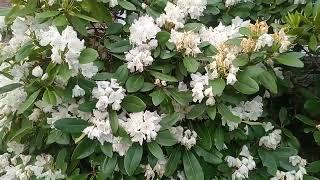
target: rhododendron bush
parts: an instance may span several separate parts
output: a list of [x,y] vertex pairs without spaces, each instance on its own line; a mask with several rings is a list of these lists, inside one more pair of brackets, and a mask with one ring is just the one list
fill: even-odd
[[[10,9],[0,9],[1,50],[0,55],[0,143],[0,179],[6,180],[27,179],[149,179],[177,179],[181,180],[228,179],[316,180],[320,170],[320,161],[308,162],[293,129],[289,125],[294,122],[295,111],[282,107],[280,99],[296,87],[290,74],[297,73],[299,68],[303,70],[306,53],[317,54],[318,30],[310,30],[320,25],[320,3],[304,0],[147,0],[13,0]],[[316,122],[303,115],[298,115],[298,119],[308,125],[308,132],[314,132],[314,139],[320,143],[320,134]],[[308,51],[301,51],[301,47],[305,47]],[[316,25],[307,25],[314,21]]]

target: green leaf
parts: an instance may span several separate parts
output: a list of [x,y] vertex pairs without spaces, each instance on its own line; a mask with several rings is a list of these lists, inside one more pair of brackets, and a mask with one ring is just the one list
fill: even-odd
[[120,23],[113,23],[109,25],[106,31],[106,34],[111,35],[120,33],[122,31],[123,25]]
[[258,153],[264,167],[267,167],[267,171],[269,174],[274,176],[276,174],[277,170],[277,164],[275,159],[273,155],[269,152],[262,149],[258,149]]
[[237,123],[240,123],[241,121],[241,119],[237,116],[234,115],[226,105],[222,104],[218,104],[217,109],[218,107],[218,111],[225,120],[230,121]]
[[100,22],[96,19],[82,14],[78,14],[73,12],[69,12],[69,13],[71,16],[75,16],[84,20],[92,22]]
[[157,39],[159,43],[160,44],[164,45],[170,38],[170,33],[166,31],[160,31],[162,32],[158,32],[156,36]]
[[97,51],[95,49],[89,48],[85,48],[87,49],[82,50],[79,58],[79,62],[82,64],[85,64],[90,63],[96,60],[98,57],[99,56]]
[[232,61],[233,65],[238,67],[245,66],[249,61],[248,55],[246,54],[244,54],[239,56],[234,60]]
[[67,18],[63,15],[59,15],[59,16],[53,19],[52,23],[56,26],[65,26],[69,23],[68,22]]
[[188,72],[189,72],[193,73],[197,71],[200,64],[195,58],[190,57],[186,57],[183,59],[183,63]]
[[190,111],[188,113],[186,117],[188,118],[186,119],[196,119],[196,118],[201,116],[206,110],[206,106],[203,104],[197,104],[195,105],[194,105]]
[[46,90],[43,95],[42,99],[49,104],[54,105],[57,103],[57,99],[56,94],[53,90],[47,89]]
[[89,156],[93,153],[94,153],[94,152],[96,145],[95,143],[87,138],[86,138],[80,142],[76,147],[74,150],[71,158],[74,159],[81,159],[85,158]]
[[306,168],[308,173],[316,173],[320,172],[320,160],[312,162],[309,164],[308,164]]
[[246,73],[239,73],[238,77],[237,75],[237,80],[235,84],[233,86],[235,89],[244,94],[246,94],[250,95],[255,93],[259,91],[259,86],[255,80],[248,76],[247,75]]
[[305,66],[304,65],[302,61],[300,60],[299,59],[304,56],[302,53],[296,52],[291,52],[287,53],[281,54],[278,56],[274,58],[280,63],[288,66],[289,66],[301,68]]
[[319,110],[320,104],[320,100],[316,99],[309,99],[305,102],[304,106],[304,110],[305,108],[310,114],[314,115],[318,115],[320,114]]
[[144,83],[144,84],[142,88],[141,87],[140,92],[147,92],[153,89],[154,89],[155,85],[153,83],[145,82]]
[[20,107],[19,106],[18,114],[21,114],[30,107],[32,107],[30,106],[34,103],[38,96],[41,90],[39,90],[35,92],[29,96],[25,102],[24,101]]
[[152,155],[153,155],[160,160],[166,159],[165,158],[163,152],[160,146],[155,142],[152,142],[147,144],[148,148]]
[[164,81],[171,82],[176,82],[178,81],[175,77],[165,74],[155,71],[149,70],[150,74],[156,78],[157,78]]
[[156,142],[161,145],[164,146],[172,146],[176,144],[177,142],[176,138],[171,134],[169,130],[166,130],[158,132],[158,134],[156,138]]
[[14,84],[10,84],[0,87],[0,94],[1,94],[12,91],[13,90],[22,86],[22,84],[18,83],[12,83]]
[[126,154],[124,158],[124,166],[125,170],[129,176],[132,176],[139,165],[142,157],[143,152],[143,148],[140,146],[136,144],[133,144],[129,149]]
[[320,131],[316,131],[313,133],[313,137],[314,137],[316,143],[320,145]]
[[119,120],[117,114],[117,112],[113,110],[110,110],[110,119],[109,117],[110,121],[110,125],[113,133],[116,133],[118,130],[119,124]]
[[203,25],[202,23],[187,23],[186,25],[185,23],[184,29],[183,27],[184,31],[195,31],[195,32],[200,30]]
[[215,129],[214,136],[214,143],[216,147],[219,151],[223,150],[224,146],[224,131],[221,126],[219,126]]
[[30,41],[29,43],[27,43],[20,48],[17,52],[15,56],[15,60],[18,61],[24,60],[26,58],[32,53],[35,47]]
[[171,97],[179,103],[179,104],[184,105],[188,105],[188,103],[192,101],[192,97],[190,93],[186,92],[182,92],[177,90],[178,89],[171,88],[169,89],[165,89],[165,93],[169,96]]
[[317,38],[313,33],[310,37],[308,45],[309,49],[313,51],[316,51],[317,47]]
[[111,53],[121,53],[128,52],[132,47],[133,46],[129,44],[131,43],[127,40],[121,40],[123,41],[119,41],[114,43],[107,47],[108,48],[109,48]]
[[194,149],[198,156],[203,157],[203,160],[209,163],[214,164],[219,164],[223,162],[221,158],[222,157],[220,157],[213,152],[205,151],[207,150],[200,148],[202,147],[196,146],[195,145]]
[[258,77],[258,79],[263,86],[272,92],[272,93],[277,94],[278,90],[277,88],[277,84],[275,79],[271,73],[267,71],[265,71],[261,73]]
[[37,13],[35,16],[36,19],[39,20],[49,18],[57,15],[61,12],[57,11],[49,11],[47,10],[41,13]]
[[220,78],[216,78],[218,79],[211,80],[210,79],[209,84],[212,88],[212,91],[214,95],[216,95],[221,96],[223,92],[223,91],[225,88],[226,84],[224,80]]
[[113,155],[113,149],[111,144],[109,143],[105,143],[102,145],[100,145],[100,148],[103,153],[104,154],[108,157],[110,157],[110,159]]
[[209,106],[207,109],[207,113],[211,120],[215,120],[216,114],[216,106]]
[[139,98],[135,96],[129,95],[127,95],[123,100],[121,106],[122,104],[122,106],[126,111],[131,112],[140,112],[145,110],[146,106],[146,104]]
[[64,170],[62,169],[66,168],[67,164],[66,161],[67,151],[64,147],[62,150],[60,150],[57,156],[56,161],[56,167],[59,169]]
[[105,158],[101,168],[101,170],[103,174],[109,176],[107,177],[111,176],[116,166],[117,162],[117,156],[114,156],[110,158],[108,157]]
[[162,120],[160,122],[161,128],[164,129],[168,128],[176,124],[177,121],[181,118],[179,113],[175,112],[175,113],[168,115],[162,118]]
[[126,89],[129,93],[136,92],[142,88],[144,83],[144,77],[141,75],[134,75],[129,77],[126,83]]
[[199,162],[192,152],[190,151],[186,151],[183,155],[183,165],[185,174],[187,179],[190,180],[204,180],[204,176],[202,168]]
[[239,33],[245,36],[250,36],[251,34],[251,32],[249,28],[247,27],[242,27],[239,29]]
[[85,112],[92,112],[96,105],[96,102],[91,101],[87,101],[79,105],[78,110]]
[[135,5],[129,2],[124,0],[120,0],[119,2],[118,0],[119,5],[123,8],[130,11],[135,11],[136,9]]
[[64,132],[71,133],[80,133],[90,124],[86,121],[78,118],[62,118],[64,119],[57,120],[54,124],[55,128],[56,128]]
[[173,175],[173,174],[176,170],[180,161],[181,157],[181,153],[180,148],[175,148],[171,154],[170,155],[166,164],[165,171],[165,176],[169,177]]
[[316,125],[316,123],[311,119],[303,115],[299,114],[298,114],[294,117],[296,118],[302,122],[303,123],[310,126],[315,127]]
[[128,77],[129,72],[126,64],[125,64],[123,65],[122,65],[119,67],[118,68],[115,73],[114,72],[113,78],[117,79],[120,82],[125,83]]
[[157,90],[156,90],[149,94],[152,98],[152,101],[155,106],[157,106],[165,99],[166,95],[163,91],[164,90],[159,89]]

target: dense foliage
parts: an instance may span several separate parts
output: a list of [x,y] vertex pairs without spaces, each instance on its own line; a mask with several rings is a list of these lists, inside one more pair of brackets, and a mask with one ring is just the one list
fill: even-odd
[[320,137],[319,109],[320,105],[319,57],[320,49],[320,1],[295,0],[123,0],[12,0],[12,7],[0,10],[0,71],[0,180],[33,179],[163,179],[196,180],[208,179],[223,180],[259,179],[285,180],[317,180],[320,175],[319,147]]

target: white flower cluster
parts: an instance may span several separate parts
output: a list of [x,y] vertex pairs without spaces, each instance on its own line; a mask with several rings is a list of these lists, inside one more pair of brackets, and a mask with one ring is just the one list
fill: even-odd
[[239,155],[242,156],[241,160],[238,158],[237,158],[230,156],[226,156],[225,161],[227,162],[229,167],[231,167],[238,168],[233,172],[232,176],[232,180],[240,180],[248,178],[249,174],[249,171],[253,170],[256,166],[256,164],[248,149],[248,147],[244,145]]
[[98,68],[93,63],[81,64],[79,63],[79,59],[81,51],[85,49],[84,40],[77,39],[77,33],[71,26],[67,26],[62,32],[61,35],[58,30],[55,26],[50,26],[47,30],[41,29],[38,37],[40,46],[46,46],[50,44],[52,53],[51,56],[52,62],[60,64],[63,62],[63,58],[68,64],[69,68],[72,72],[74,76],[78,74],[80,70],[84,76],[90,78],[94,76],[98,72]]
[[80,87],[79,85],[75,85],[75,86],[72,90],[72,95],[73,99],[75,97],[81,97],[85,95],[85,90]]
[[244,2],[248,2],[252,0],[226,0],[225,2],[225,6],[228,7],[233,6],[243,1]]
[[112,132],[112,130],[110,124],[109,114],[107,111],[101,112],[103,111],[93,110],[93,116],[88,120],[93,124],[90,126],[86,127],[83,131],[84,135],[85,133],[89,139],[95,139],[95,138],[102,144],[107,143],[111,143],[114,152],[118,152],[120,156],[126,155],[125,154],[131,145],[130,144],[123,141],[121,137],[115,137]]
[[193,32],[194,31],[183,32],[179,32],[175,30],[171,30],[171,35],[169,41],[170,42],[174,43],[178,52],[181,52],[187,56],[191,56],[195,57],[197,54],[201,53],[201,51],[198,46],[200,43],[200,38],[198,34]]
[[1,56],[6,57],[4,58],[9,58],[13,57],[20,47],[21,47],[30,40],[29,34],[30,36],[30,30],[28,24],[28,20],[19,17],[14,20],[12,25],[11,26],[12,33],[12,37],[9,41],[6,46],[1,49]]
[[131,141],[135,142],[139,142],[141,146],[143,142],[143,141],[150,142],[156,138],[157,134],[161,127],[160,123],[161,119],[161,117],[155,112],[146,111],[144,112],[130,113],[128,118],[124,117],[120,120],[120,124],[130,136],[131,137]]
[[2,41],[2,32],[5,28],[6,27],[5,20],[5,16],[0,16],[0,41]]
[[206,105],[214,105],[215,103],[214,95],[215,96],[217,95],[213,93],[212,88],[213,87],[209,86],[209,78],[207,74],[203,75],[200,73],[198,72],[194,74],[191,74],[191,79],[190,85],[192,88],[192,93],[193,101],[196,102],[202,102],[203,98],[205,97],[209,98],[206,101]]
[[[260,96],[258,96],[253,99],[254,100],[243,102],[245,101],[240,102],[236,107],[229,107],[231,112],[235,115],[239,117],[240,117],[241,120],[248,121],[257,121],[260,116],[262,115],[263,111],[263,106],[262,97]],[[237,128],[239,124],[234,122],[230,121],[227,119],[222,118],[222,123],[224,126],[227,125],[229,126],[229,130],[231,131]]]
[[274,131],[270,133],[266,136],[261,137],[259,141],[259,146],[264,146],[271,149],[276,149],[279,144],[280,144],[281,140],[281,130],[279,129],[278,129],[274,130]]
[[233,19],[232,20],[232,24],[227,26],[224,25],[220,22],[218,26],[214,28],[211,27],[207,28],[203,26],[200,30],[199,33],[201,40],[201,42],[208,42],[214,46],[217,47],[221,45],[227,41],[227,40],[235,38],[240,37],[242,36],[239,31],[241,27],[247,27],[250,25],[250,21],[244,21],[239,17],[238,16]]
[[184,13],[189,14],[190,18],[193,19],[198,19],[203,15],[203,11],[206,9],[207,1],[208,0],[177,0],[177,2],[176,3],[179,8],[181,8]]
[[62,179],[66,177],[61,173],[61,170],[55,170],[53,166],[53,157],[50,155],[44,154],[36,156],[35,161],[31,161],[32,157],[31,155],[23,155],[22,153],[24,150],[24,145],[15,142],[11,142],[7,144],[7,151],[12,153],[11,154],[7,153],[0,155],[0,180],[24,180],[36,178],[39,179],[51,180]]
[[174,135],[178,142],[184,146],[189,150],[190,149],[196,144],[197,134],[195,131],[192,131],[188,129],[186,130],[184,130],[184,128],[180,126],[176,126],[178,127],[172,127],[170,130],[170,132]]
[[273,177],[269,180],[284,180],[282,179],[290,180],[301,180],[305,179],[302,177],[306,174],[307,174],[305,167],[307,163],[307,161],[306,160],[301,158],[300,156],[297,155],[289,157],[289,161],[292,165],[293,166],[297,167],[297,170],[294,170],[286,172],[280,171],[278,170],[275,177]]
[[156,174],[157,174],[159,178],[162,178],[163,174],[164,176],[165,170],[166,160],[158,160],[155,166],[154,167],[153,169],[150,164],[141,166],[144,168],[145,173],[144,175],[146,180],[153,180],[155,178]]
[[127,65],[130,72],[134,72],[137,71],[141,72],[143,71],[145,66],[147,66],[151,65],[153,61],[153,57],[151,55],[151,50],[157,47],[157,45],[156,34],[162,30],[155,24],[155,20],[151,17],[147,15],[143,16],[138,18],[140,19],[135,20],[129,29],[130,31],[130,35],[129,39],[130,41],[135,47],[128,52],[125,57],[125,58],[128,63]]
[[98,102],[96,104],[96,108],[101,111],[103,111],[107,110],[108,106],[111,105],[113,110],[120,110],[121,106],[122,99],[125,97],[125,89],[123,88],[118,84],[116,79],[111,79],[111,81],[96,81],[97,87],[94,88],[92,92],[92,96],[97,99],[98,99]]

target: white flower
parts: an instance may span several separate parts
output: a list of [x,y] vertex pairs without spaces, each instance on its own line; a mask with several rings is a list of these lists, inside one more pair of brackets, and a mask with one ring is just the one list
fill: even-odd
[[116,0],[110,0],[109,3],[109,7],[116,7],[114,6],[118,5],[118,1]]
[[41,110],[38,108],[34,108],[32,113],[28,116],[29,120],[30,120],[34,122],[41,120],[40,119],[41,114]]
[[7,150],[8,152],[12,152],[17,155],[21,154],[24,150],[24,145],[16,142],[14,141],[7,143]]
[[144,112],[132,113],[128,114],[130,118],[125,119],[124,117],[120,122],[120,124],[131,137],[133,142],[139,142],[141,146],[143,142],[143,141],[150,142],[156,138],[157,134],[161,127],[160,123],[161,119],[161,117],[155,112],[146,111]]
[[273,44],[273,39],[271,35],[267,34],[264,34],[260,36],[257,41],[255,47],[255,51],[257,51],[266,46],[271,47]]
[[274,125],[273,127],[272,123],[268,122],[267,123],[263,122],[262,125],[262,126],[265,130],[265,132],[267,132],[274,129]]
[[111,79],[111,81],[96,81],[97,87],[94,88],[92,92],[92,96],[97,99],[98,99],[98,103],[97,101],[96,106],[97,109],[102,111],[106,110],[109,105],[111,105],[113,110],[120,110],[121,106],[122,99],[125,97],[125,89],[124,89],[117,83],[116,79]]
[[[192,88],[192,92],[193,102],[202,102],[203,98],[206,96],[210,98],[213,95],[212,90],[210,87],[206,87],[209,85],[209,78],[207,74],[203,75],[198,72],[194,74],[191,74],[191,79],[190,85]],[[206,88],[210,88],[211,89],[206,89]]]
[[130,36],[129,38],[131,43],[135,44],[136,45],[140,45],[146,43],[148,43],[148,40],[155,39],[157,33],[161,31],[161,30],[155,23],[153,18],[147,15],[143,16],[138,18],[140,19],[134,20],[134,21],[132,25],[131,25],[129,29],[130,31]]
[[277,129],[275,130],[274,131],[270,133],[266,136],[261,137],[259,141],[259,146],[264,146],[271,149],[276,149],[278,145],[281,141],[281,130]]
[[172,134],[174,135],[178,142],[182,144],[184,146],[189,150],[190,149],[196,144],[197,134],[195,131],[192,131],[188,129],[186,130],[183,129],[183,127],[179,126],[175,127],[171,127],[173,128],[169,129]]
[[126,61],[128,62],[127,65],[127,66],[131,73],[132,72],[138,71],[140,72],[144,71],[144,67],[146,66],[150,66],[154,60],[150,51],[151,50],[142,50],[138,47],[135,48],[130,50],[125,56]]
[[160,178],[162,178],[165,172],[165,168],[167,161],[165,160],[158,160],[156,164],[153,169],[154,169],[154,170]]
[[286,172],[281,171],[277,170],[276,176],[271,178],[270,180],[284,180],[282,179],[291,180],[303,180],[304,175],[307,174],[305,167],[307,163],[307,161],[306,160],[301,158],[300,156],[297,155],[289,157],[289,161],[293,166],[297,166],[298,169],[297,170],[293,170]]
[[239,155],[243,157],[241,159],[232,157],[233,156],[226,156],[225,160],[228,164],[229,167],[234,167],[237,169],[233,172],[232,176],[232,180],[240,180],[248,178],[249,174],[249,171],[254,169],[256,166],[256,164],[247,147],[248,146],[243,146],[241,151]]
[[91,62],[92,63],[82,64],[80,66],[82,75],[88,78],[92,78],[93,76],[97,74],[98,70],[98,67],[96,66]]
[[88,120],[94,125],[86,127],[83,131],[83,133],[87,135],[89,139],[98,139],[98,140],[101,144],[105,144],[103,143],[106,142],[112,143],[114,138],[110,124],[109,117],[109,115],[107,111],[105,112],[94,110],[93,113],[94,116]]
[[176,46],[177,51],[183,53],[188,56],[193,56],[194,58],[197,54],[201,53],[201,51],[198,46],[200,43],[200,36],[192,31],[184,32],[179,32],[172,29],[169,41],[170,42],[174,43]]
[[118,153],[120,156],[124,156],[128,150],[130,148],[131,144],[127,143],[124,141],[123,141],[121,137],[115,137],[113,140],[112,145],[113,151]]
[[281,67],[277,67],[273,68],[274,71],[276,76],[281,79],[283,80],[284,78],[283,74],[282,69]]
[[231,109],[232,113],[237,116],[244,120],[257,121],[260,116],[262,115],[263,109],[262,97],[261,96],[257,96],[251,101],[245,101],[247,102],[242,101],[239,105]]
[[79,85],[75,85],[75,86],[72,90],[72,95],[73,99],[75,97],[81,97],[85,95],[85,90],[80,87]]
[[186,15],[179,7],[168,1],[164,10],[166,12],[162,14],[157,19],[157,24],[161,27],[172,28],[177,29],[182,28],[184,27],[185,19],[184,19]]
[[185,13],[190,15],[191,19],[198,19],[203,15],[203,11],[206,9],[207,1],[208,0],[177,0],[177,6]]
[[32,71],[32,75],[36,77],[41,77],[43,75],[43,71],[41,67],[40,66],[36,66]]
[[144,166],[145,175],[144,173],[144,175],[146,180],[153,180],[155,176],[155,173],[149,163],[148,165]]

